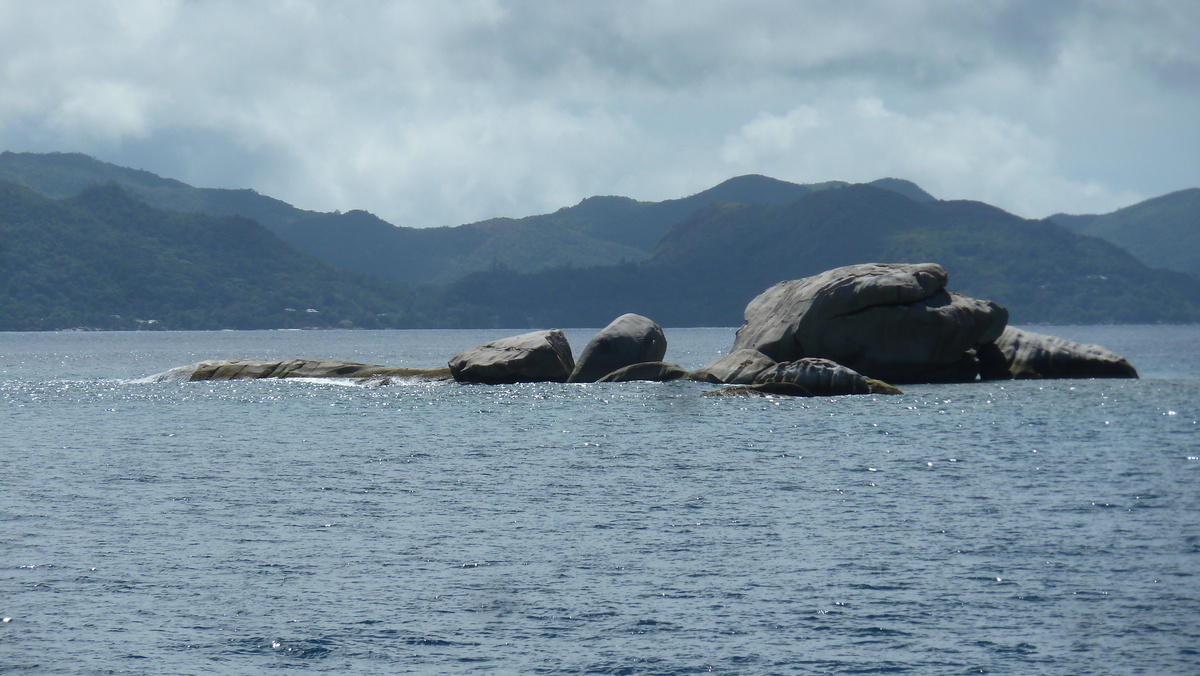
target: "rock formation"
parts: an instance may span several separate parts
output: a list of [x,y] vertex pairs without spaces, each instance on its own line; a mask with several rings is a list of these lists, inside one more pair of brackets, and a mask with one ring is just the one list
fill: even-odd
[[688,372],[678,365],[659,361],[652,361],[633,364],[612,372],[599,379],[597,382],[657,381],[663,382],[683,379],[688,376]]
[[757,375],[763,371],[777,364],[775,360],[754,349],[743,348],[734,350],[730,353],[688,374],[689,379],[705,382],[725,384],[752,384]]
[[816,358],[806,358],[791,362],[779,363],[764,370],[748,385],[737,385],[718,391],[713,394],[733,395],[772,394],[807,397],[816,396],[833,396],[855,394],[902,394],[901,390],[883,382],[868,378],[831,360]]
[[1007,311],[990,301],[982,301],[947,292],[947,272],[936,264],[863,264],[834,269],[808,278],[777,284],[756,297],[745,309],[745,324],[738,330],[733,349],[753,348],[778,361],[793,361],[807,357],[820,357],[835,361],[869,377],[890,382],[947,382],[975,380],[979,370],[973,349],[998,338],[1007,323]]
[[567,380],[575,365],[569,344],[564,334],[557,329],[542,331],[536,331],[498,340],[461,352],[450,359],[449,367],[454,379],[460,382],[494,384],[506,384],[522,382],[562,382]]
[[451,380],[450,369],[422,369],[382,366],[335,360],[320,360],[294,359],[275,361],[244,359],[203,361],[189,366],[179,367],[150,378],[154,382],[213,381],[277,378],[333,378],[359,380],[384,381],[388,379],[407,380]]
[[445,369],[398,368],[331,360],[264,361],[241,359],[201,362],[152,377],[151,381],[228,380],[263,378],[337,378],[384,383],[417,380],[452,380],[469,383],[666,381],[683,379],[734,386],[713,394],[782,394],[805,396],[901,393],[887,382],[952,382],[1016,378],[1138,377],[1134,368],[1122,357],[1106,349],[1007,327],[1007,311],[995,304],[947,292],[947,273],[938,264],[928,264],[867,264],[842,267],[804,279],[778,283],[751,301],[730,353],[693,372],[663,361],[667,343],[662,327],[645,317],[628,313],[617,318],[589,341],[576,365],[566,337],[560,330],[535,331],[487,343],[455,355]]
[[630,313],[618,317],[593,337],[585,347],[569,378],[569,382],[594,382],[619,369],[639,363],[661,361],[666,353],[667,343],[664,332],[658,324],[643,316]]
[[901,394],[900,390],[886,383],[866,377],[855,371],[830,360],[818,358],[805,358],[791,362],[778,364],[763,371],[754,379],[753,386],[764,391],[789,391],[793,388],[799,387],[811,396],[830,396],[850,394]]
[[981,376],[986,380],[1006,379],[1071,378],[1138,378],[1137,372],[1125,358],[1100,346],[1085,344],[1022,330],[1009,326],[993,344],[980,348]]

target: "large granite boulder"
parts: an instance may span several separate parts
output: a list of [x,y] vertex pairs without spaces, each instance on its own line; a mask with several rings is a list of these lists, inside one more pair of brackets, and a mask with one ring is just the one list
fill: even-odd
[[665,334],[660,326],[646,317],[630,313],[618,317],[596,335],[585,347],[569,378],[569,382],[594,382],[614,371],[637,363],[661,361],[665,355],[667,346]]
[[522,382],[563,382],[568,379],[574,366],[571,349],[565,335],[558,329],[531,332],[490,342],[454,355],[449,362],[450,371],[456,381],[462,382],[492,384],[506,384]]
[[218,381],[275,378],[333,378],[384,383],[407,380],[451,380],[450,369],[421,369],[383,366],[335,360],[288,359],[275,361],[246,359],[229,359],[225,360],[210,360],[176,368],[148,379],[155,382]]
[[812,357],[828,358],[868,377],[890,382],[950,382],[975,380],[979,371],[974,348],[998,339],[1007,322],[1007,310],[995,304],[948,292],[945,288],[948,277],[941,265],[927,264],[865,264],[837,268],[808,278],[777,284],[756,297],[745,309],[745,323],[738,331],[733,349],[755,349],[780,362]]
[[756,350],[743,348],[732,351],[728,354],[688,374],[688,379],[706,382],[728,384],[752,384],[759,373],[777,364],[775,360]]
[[1022,330],[1009,326],[996,341],[979,349],[982,376],[984,380],[1058,378],[1138,378],[1136,370],[1125,358],[1100,346],[1080,343],[1060,338]]
[[599,379],[597,382],[616,382],[649,381],[664,382],[678,380],[687,377],[688,372],[678,365],[660,361],[652,361],[633,364],[612,372]]

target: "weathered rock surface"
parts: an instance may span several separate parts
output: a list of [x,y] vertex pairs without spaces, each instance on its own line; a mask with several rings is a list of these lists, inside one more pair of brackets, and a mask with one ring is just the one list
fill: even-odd
[[985,380],[1057,378],[1138,378],[1136,370],[1125,358],[1100,346],[1080,343],[1053,336],[1044,335],[1008,326],[994,343],[980,348],[981,375]]
[[618,317],[593,337],[585,347],[569,378],[569,382],[594,382],[614,371],[638,363],[661,361],[665,355],[667,347],[666,335],[658,324],[643,316],[630,313]]
[[738,330],[733,349],[755,349],[780,362],[812,357],[827,358],[869,377],[891,382],[947,382],[975,380],[979,371],[973,348],[998,339],[1007,322],[1007,311],[993,303],[950,293],[945,288],[948,277],[941,265],[927,264],[863,264],[834,269],[809,278],[779,283],[756,297],[745,309],[745,324]]
[[624,367],[602,377],[597,382],[657,381],[662,382],[678,380],[687,377],[688,372],[678,365],[660,361],[638,363]]
[[743,348],[732,351],[728,354],[688,374],[689,379],[705,382],[727,384],[751,384],[759,373],[777,364],[775,360],[756,350]]
[[791,362],[779,363],[762,371],[750,385],[737,385],[705,394],[716,396],[784,395],[801,397],[876,394],[902,394],[901,390],[881,381],[869,378],[830,360],[817,358],[807,358]]
[[450,371],[456,381],[462,382],[492,384],[506,384],[522,382],[565,382],[574,369],[574,362],[569,344],[564,334],[557,329],[543,331],[536,331],[494,341],[464,351],[452,357],[449,362]]
[[318,360],[296,359],[274,361],[245,359],[211,360],[176,368],[149,379],[158,382],[261,379],[266,378],[331,378],[379,381],[383,382],[387,379],[410,380],[451,380],[450,369],[420,369],[382,366],[335,360]]
[[791,362],[778,364],[763,371],[754,380],[753,385],[771,392],[772,387],[781,387],[789,389],[793,386],[802,388],[814,396],[831,396],[849,394],[899,394],[900,390],[880,381],[872,379],[842,365],[827,359],[815,358],[805,358]]

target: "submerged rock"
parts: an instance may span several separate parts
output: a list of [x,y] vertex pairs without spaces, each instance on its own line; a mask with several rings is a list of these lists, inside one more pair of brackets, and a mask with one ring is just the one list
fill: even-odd
[[246,359],[205,360],[192,365],[179,367],[150,378],[151,381],[163,382],[202,381],[218,381],[275,378],[333,378],[359,380],[380,380],[391,379],[414,380],[451,380],[450,369],[421,369],[383,366],[336,360],[290,359],[275,361]]
[[745,310],[745,324],[738,330],[733,349],[755,349],[780,362],[812,357],[830,359],[864,375],[891,382],[949,382],[974,380],[979,372],[973,348],[996,340],[1007,324],[1007,311],[994,303],[946,292],[947,274],[940,265],[926,264],[866,264],[841,267],[804,279],[778,283],[752,300]]
[[1103,347],[1076,342],[1053,336],[1044,335],[1008,326],[995,342],[979,349],[982,377],[987,380],[1009,379],[1072,378],[1138,378],[1136,370],[1125,358]]
[[705,382],[727,384],[751,384],[759,373],[777,364],[775,360],[754,349],[743,348],[734,350],[728,354],[688,374],[689,379]]
[[613,382],[652,381],[663,382],[683,379],[688,375],[687,371],[678,365],[660,361],[638,363],[619,369],[600,378],[597,382]]
[[802,388],[812,396],[832,396],[850,394],[900,394],[900,390],[888,384],[865,376],[836,362],[819,358],[805,358],[791,362],[778,364],[763,371],[754,379],[753,386],[770,391],[774,388],[789,390],[794,387]]
[[557,329],[527,333],[490,342],[459,353],[450,359],[449,368],[454,379],[460,382],[494,384],[508,384],[522,382],[565,382],[573,371],[574,363],[569,344],[564,334]]
[[630,313],[618,317],[593,337],[585,347],[569,378],[569,382],[593,382],[621,368],[639,363],[661,361],[666,354],[667,342],[664,332],[658,324],[643,316]]
[[881,381],[869,378],[832,361],[818,358],[806,358],[797,361],[781,363],[764,370],[748,385],[738,385],[706,394],[741,396],[764,395],[781,395],[805,397],[874,394],[902,394],[901,390]]

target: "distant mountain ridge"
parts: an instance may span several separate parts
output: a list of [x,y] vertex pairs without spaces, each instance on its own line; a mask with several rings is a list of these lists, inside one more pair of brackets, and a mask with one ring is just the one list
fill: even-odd
[[471,307],[474,313],[490,313],[494,325],[593,325],[624,311],[643,313],[666,325],[726,325],[740,323],[741,311],[752,297],[778,281],[808,276],[834,267],[865,262],[913,263],[938,262],[949,271],[952,291],[995,301],[1008,308],[1015,323],[1123,323],[1194,322],[1200,320],[1200,280],[1178,272],[1150,269],[1127,252],[1098,238],[1083,236],[1053,222],[1022,219],[990,205],[968,201],[914,201],[897,193],[868,185],[855,185],[836,190],[816,191],[785,205],[718,204],[700,209],[677,224],[663,238],[654,256],[643,263],[575,270],[558,269],[525,274],[495,272],[474,274],[450,285],[440,303],[447,307]]
[[413,302],[407,286],[337,271],[294,249],[257,222],[240,216],[219,217],[156,210],[117,185],[90,187],[72,197],[55,200],[18,185],[0,181],[0,330],[95,329],[224,329],[411,326],[417,320],[409,314]]
[[[810,192],[850,186],[841,180],[803,186],[758,175],[736,177],[689,197],[656,202],[642,202],[625,197],[597,196],[547,214],[516,218],[497,218],[453,227],[413,228],[395,226],[365,211],[329,213],[306,211],[250,190],[198,188],[144,171],[116,166],[79,153],[4,153],[0,153],[0,180],[20,184],[53,198],[70,197],[89,187],[109,183],[120,185],[156,208],[187,213],[198,212],[216,216],[237,215],[255,219],[293,245],[335,267],[415,284],[450,282],[469,273],[499,268],[528,272],[564,265],[583,267],[640,261],[650,256],[666,231],[684,216],[707,204],[730,202],[776,205],[791,202]],[[889,178],[877,180],[875,184],[920,200],[934,199],[910,181]]]
[[1105,215],[1086,215],[1080,216],[1057,214],[1051,218],[1081,233],[1102,238],[1124,248],[1148,265],[1186,272],[1200,277],[1200,187],[1174,192],[1138,203]]
[[[1169,237],[1188,254],[1188,223],[1200,210],[1189,190],[1101,216],[1059,216],[1041,221],[1025,220],[979,201],[939,201],[911,182],[890,177],[862,185],[838,181],[801,185],[757,175],[735,177],[689,197],[650,203],[616,196],[595,196],[548,214],[426,229],[396,227],[367,212],[325,213],[305,211],[250,190],[204,189],[71,153],[44,155],[0,152],[0,208],[0,328],[130,328],[130,316],[173,328],[253,328],[274,326],[495,327],[600,326],[624,312],[640,312],[667,326],[736,325],[747,302],[767,286],[842,265],[866,262],[938,262],[949,270],[952,290],[1008,306],[1015,323],[1200,322],[1200,277],[1150,268],[1116,245],[1075,231],[1103,225],[1137,223],[1140,232]],[[1185,224],[1177,227],[1146,226],[1145,219]],[[299,305],[321,312],[298,317]]]

